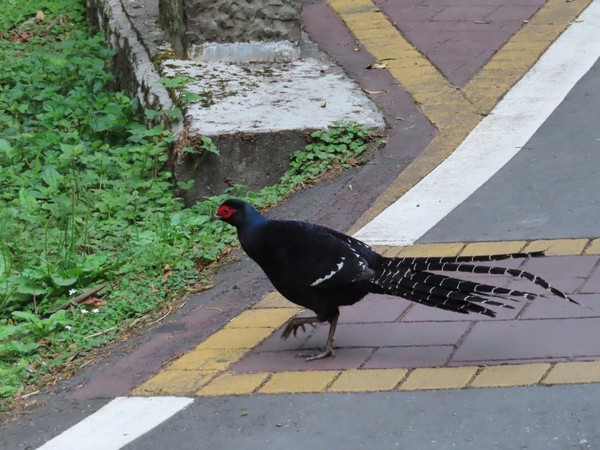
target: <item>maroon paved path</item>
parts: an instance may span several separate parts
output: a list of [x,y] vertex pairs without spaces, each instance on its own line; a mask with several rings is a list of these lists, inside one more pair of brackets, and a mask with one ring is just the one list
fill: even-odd
[[544,0],[373,0],[401,31],[408,40],[424,54],[446,77],[455,86],[462,87],[512,35],[522,27],[524,21],[528,20],[545,2]]
[[[304,335],[282,341],[278,331],[231,369],[240,372],[367,368],[402,368],[497,364],[523,362],[551,362],[600,358],[600,329],[597,325],[600,317],[600,256],[568,256],[514,261],[505,265],[533,272],[552,281],[554,286],[565,291],[590,308],[582,307],[553,296],[541,297],[531,301],[513,303],[515,309],[502,309],[496,318],[474,315],[462,315],[419,305],[394,297],[371,295],[357,305],[343,308],[336,334],[336,357],[307,363],[303,358],[295,357],[299,349],[316,349],[324,345],[328,326],[324,325]],[[525,280],[512,281],[506,277],[502,285],[538,293],[544,292]],[[470,279],[497,283],[498,277],[471,276]]]

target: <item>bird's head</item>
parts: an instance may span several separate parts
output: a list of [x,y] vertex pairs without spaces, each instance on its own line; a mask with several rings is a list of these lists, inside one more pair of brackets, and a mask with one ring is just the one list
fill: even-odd
[[226,201],[219,207],[214,219],[223,221],[229,224],[237,227],[246,223],[254,218],[258,218],[262,217],[259,212],[255,210],[252,206],[242,200],[234,199],[230,199]]

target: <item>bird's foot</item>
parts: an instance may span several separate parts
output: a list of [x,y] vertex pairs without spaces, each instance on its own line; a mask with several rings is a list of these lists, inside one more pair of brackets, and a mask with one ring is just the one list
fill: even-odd
[[312,318],[306,318],[302,317],[300,318],[293,318],[288,322],[281,335],[281,339],[285,340],[293,333],[294,337],[298,336],[297,335],[298,329],[301,329],[304,334],[306,331],[305,325],[307,324],[312,325],[313,328],[316,328],[316,323],[318,320],[316,317]]
[[331,347],[326,347],[323,352],[317,354],[311,353],[300,353],[295,356],[297,357],[301,357],[306,358],[306,362],[311,361],[327,358],[325,357],[335,357],[335,352],[333,348]]

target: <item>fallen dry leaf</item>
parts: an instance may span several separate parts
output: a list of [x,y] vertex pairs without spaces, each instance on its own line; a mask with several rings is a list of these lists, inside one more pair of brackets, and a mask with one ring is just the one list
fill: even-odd
[[384,69],[387,67],[386,64],[380,63],[376,63],[374,64],[370,64],[365,67],[367,69]]
[[96,308],[97,308],[106,304],[106,301],[100,299],[95,297],[91,297],[91,298],[84,300],[78,304],[83,305],[89,310]]

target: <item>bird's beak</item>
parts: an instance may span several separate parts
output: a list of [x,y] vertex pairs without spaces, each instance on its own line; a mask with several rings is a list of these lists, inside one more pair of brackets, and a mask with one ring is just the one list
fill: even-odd
[[221,220],[222,220],[222,217],[220,215],[216,214],[212,216],[210,220],[212,221]]

